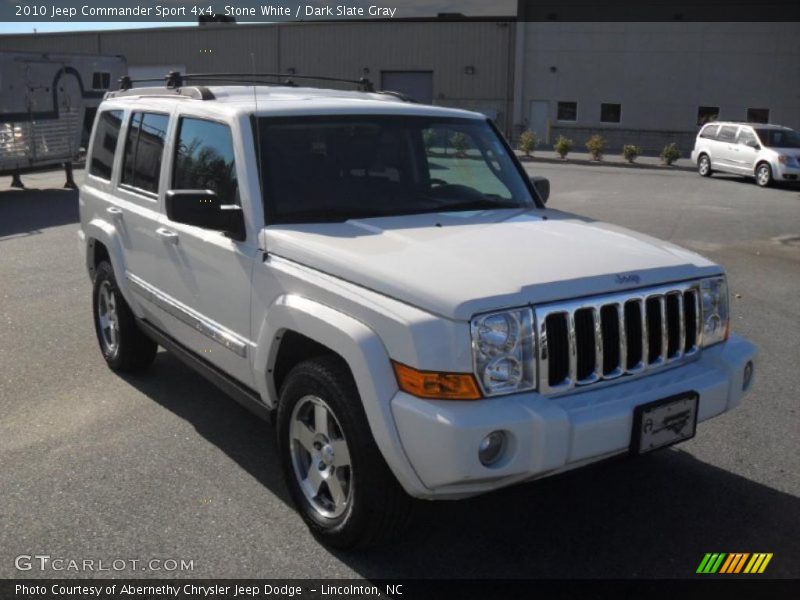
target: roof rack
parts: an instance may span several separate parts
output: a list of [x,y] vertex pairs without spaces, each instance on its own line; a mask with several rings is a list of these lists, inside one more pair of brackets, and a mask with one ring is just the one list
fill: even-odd
[[[369,92],[375,92],[374,84],[365,77],[353,79],[311,75],[299,75],[292,73],[196,73],[182,74],[177,71],[171,71],[163,78],[151,78],[134,80],[127,76],[123,76],[119,81],[121,91],[127,91],[132,89],[134,83],[164,81],[166,89],[175,89],[183,87],[186,83],[193,80],[212,81],[227,83],[270,85],[280,85],[292,87],[296,86],[295,79],[324,81],[353,84],[357,86],[360,91]],[[266,79],[282,79],[278,82],[262,81]]]

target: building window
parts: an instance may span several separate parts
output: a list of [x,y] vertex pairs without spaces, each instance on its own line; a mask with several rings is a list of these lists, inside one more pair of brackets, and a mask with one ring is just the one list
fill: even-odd
[[559,101],[557,107],[557,120],[562,121],[577,121],[577,102],[565,101]]
[[769,109],[763,108],[747,108],[747,122],[754,123],[762,123],[764,124],[769,123]]
[[105,90],[110,88],[110,73],[106,72],[93,72],[92,85],[93,89]]
[[719,107],[711,106],[699,106],[697,116],[697,125],[701,126],[709,122],[718,120],[719,116]]
[[621,119],[621,104],[611,103],[601,103],[600,121],[606,123],[619,123]]

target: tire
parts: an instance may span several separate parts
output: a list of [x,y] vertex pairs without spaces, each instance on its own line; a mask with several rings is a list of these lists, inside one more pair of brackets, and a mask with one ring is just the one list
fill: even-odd
[[713,172],[711,166],[711,162],[709,156],[706,154],[701,154],[698,159],[698,173],[703,177],[710,177]]
[[755,180],[757,185],[762,188],[769,187],[773,181],[772,171],[770,165],[767,163],[761,163],[756,166],[755,175]]
[[324,544],[339,548],[353,548],[378,544],[398,537],[409,520],[413,501],[401,487],[387,466],[372,436],[357,389],[347,366],[337,357],[321,357],[298,364],[288,375],[281,389],[277,421],[278,446],[285,480],[298,511],[313,534]]
[[93,290],[93,320],[98,341],[103,357],[110,368],[115,371],[126,372],[140,371],[150,366],[155,358],[158,346],[139,329],[134,316],[118,287],[110,262],[103,261],[96,268]]

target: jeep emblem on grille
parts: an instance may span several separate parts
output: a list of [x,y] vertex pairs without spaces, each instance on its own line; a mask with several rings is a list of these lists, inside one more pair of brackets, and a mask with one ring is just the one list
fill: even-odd
[[637,274],[617,274],[615,281],[617,284],[636,283],[636,284],[640,283],[640,276]]

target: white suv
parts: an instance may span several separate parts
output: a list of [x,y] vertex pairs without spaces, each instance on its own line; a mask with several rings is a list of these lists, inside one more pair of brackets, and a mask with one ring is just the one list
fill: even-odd
[[697,165],[699,174],[707,178],[715,171],[723,172],[754,177],[757,184],[762,187],[767,187],[775,181],[797,181],[800,176],[800,133],[782,126],[728,122],[714,122],[705,125],[698,134],[691,157]]
[[697,423],[734,409],[751,386],[756,348],[730,332],[728,292],[722,267],[694,253],[632,231],[546,208],[547,181],[531,181],[492,122],[477,113],[411,103],[392,94],[293,87],[187,86],[110,92],[98,110],[80,198],[81,251],[93,283],[94,321],[102,355],[113,370],[128,371],[147,368],[162,345],[259,415],[273,417],[288,488],[304,520],[324,542],[344,548],[384,539],[401,528],[414,498],[461,499],[624,453],[640,454],[693,437]]

